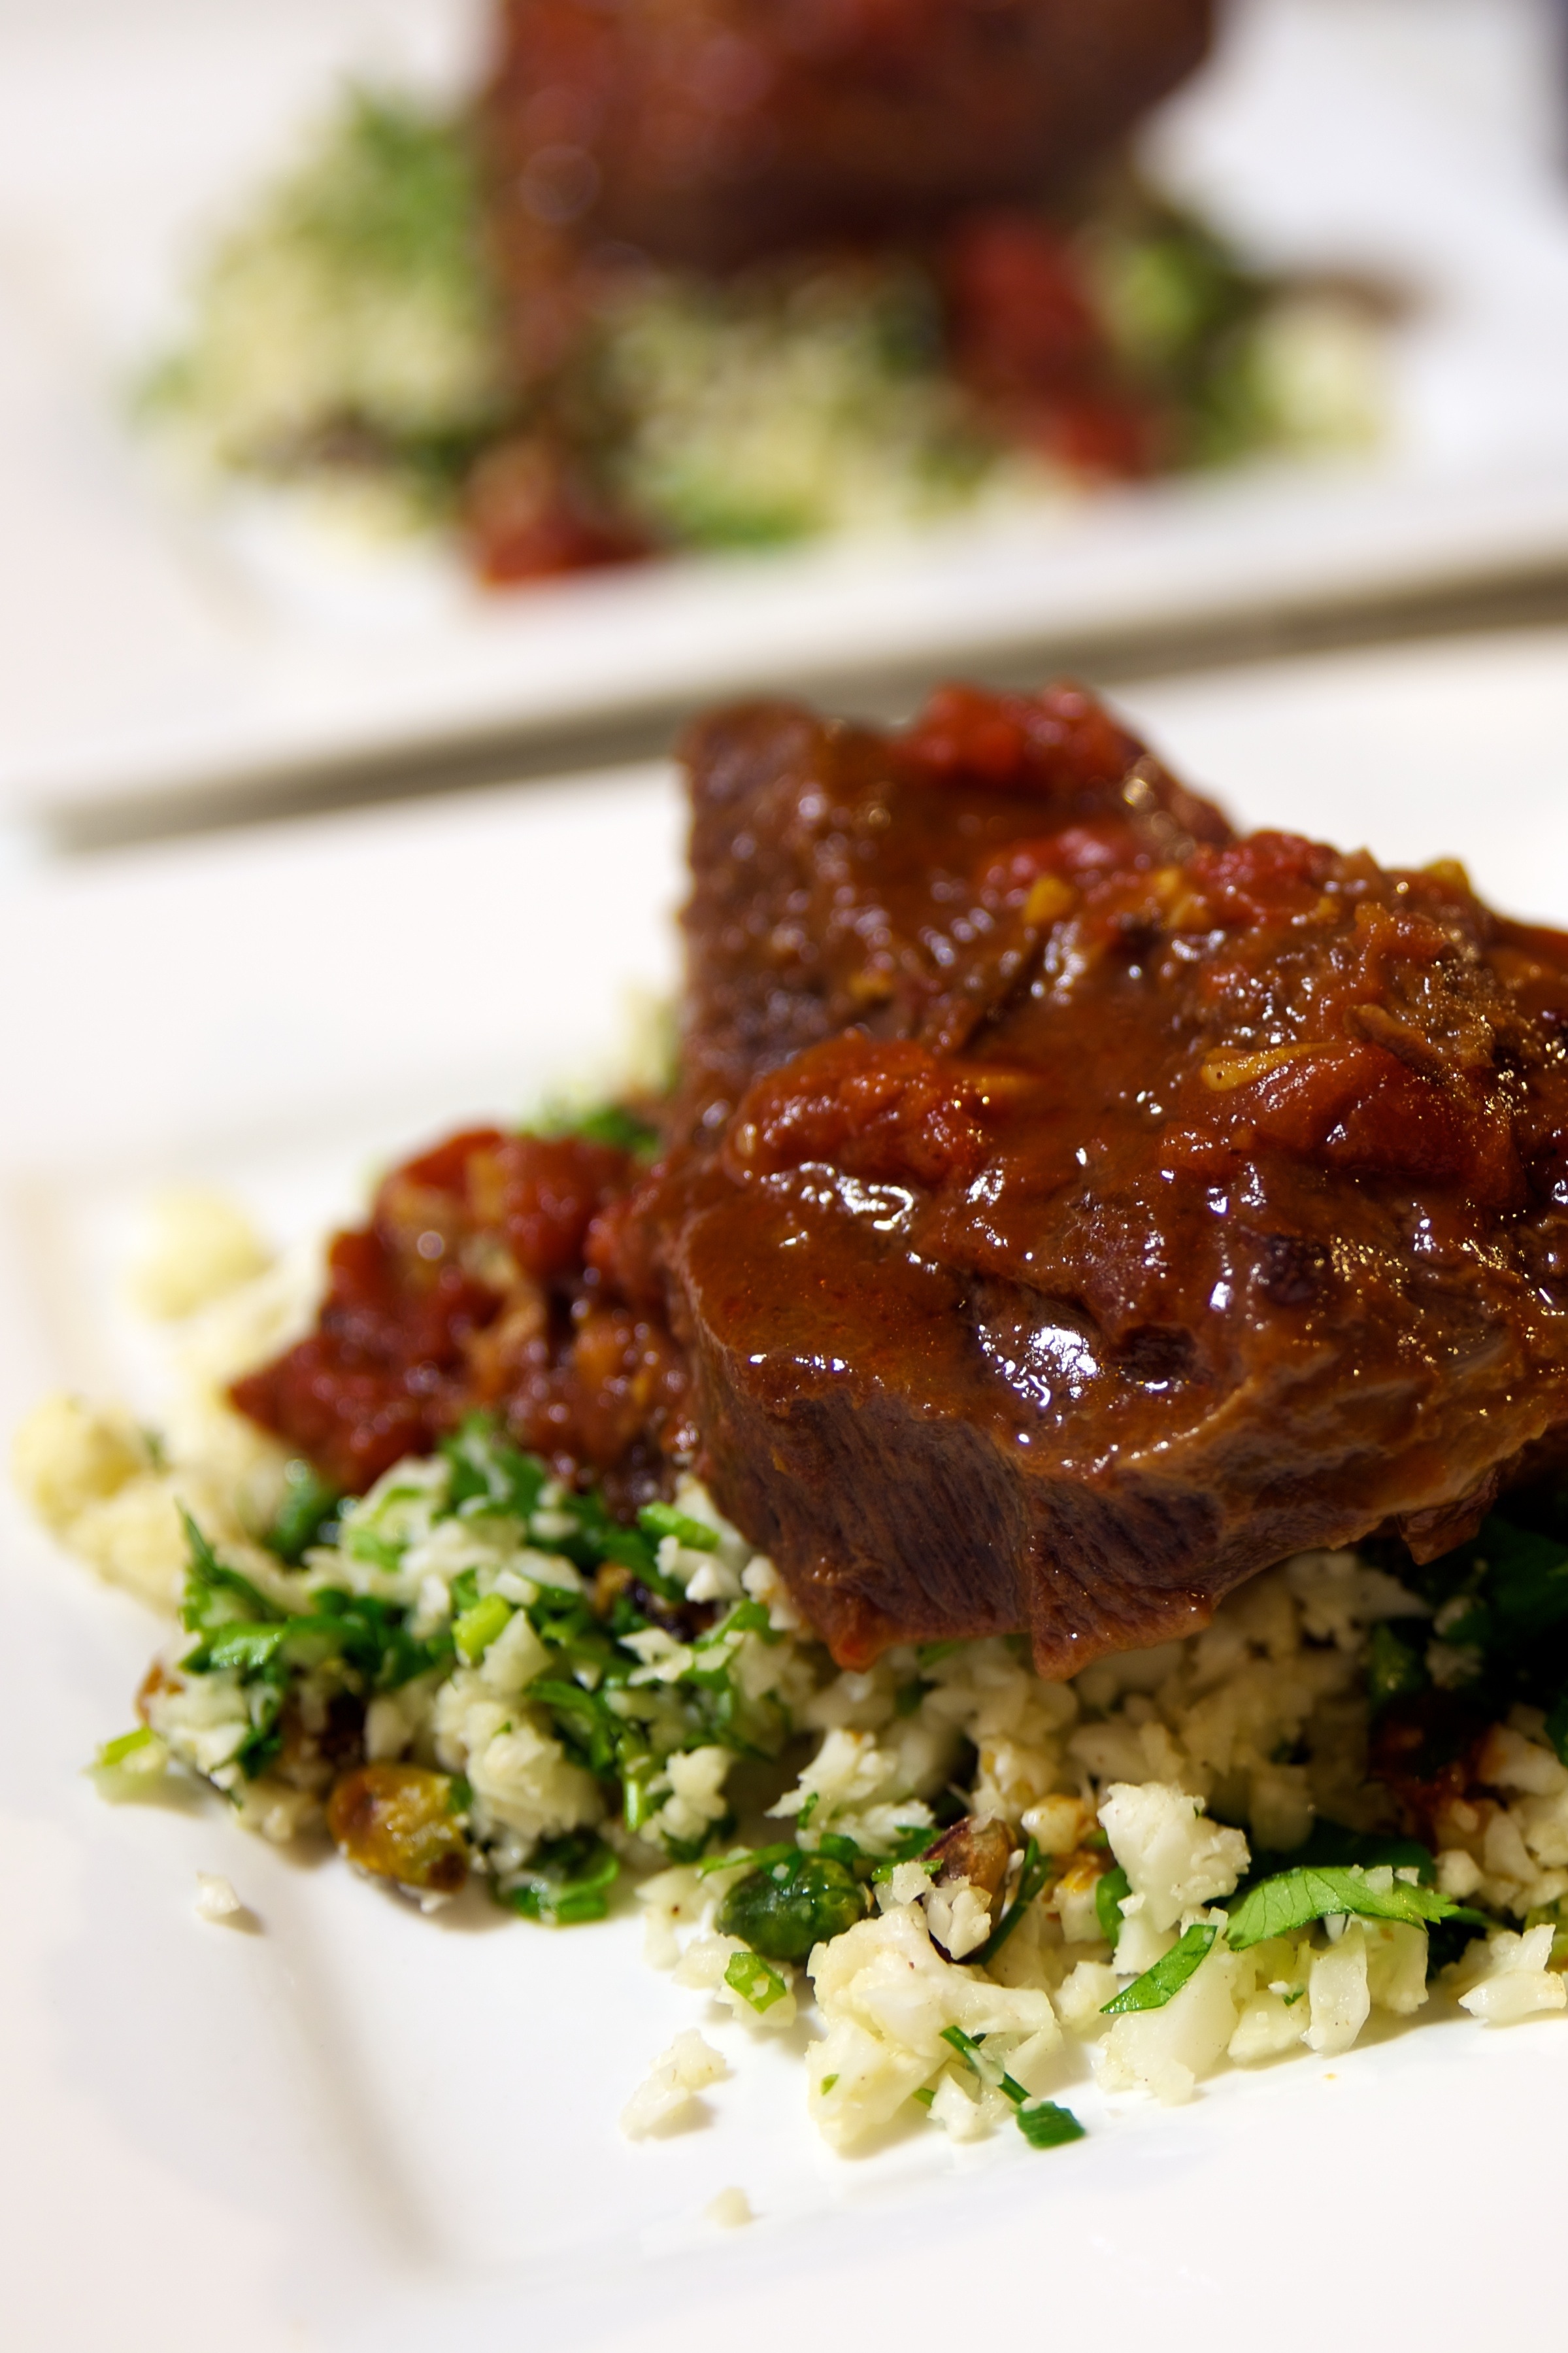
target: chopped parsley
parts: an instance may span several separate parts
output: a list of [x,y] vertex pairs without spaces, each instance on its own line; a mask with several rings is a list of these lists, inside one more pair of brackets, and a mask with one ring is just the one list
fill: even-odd
[[1562,1763],[1568,1767],[1568,1687],[1563,1696],[1547,1715],[1544,1728],[1545,1736]]
[[1016,2125],[1031,2147],[1041,2148],[1062,2146],[1086,2137],[1084,2127],[1071,2112],[1046,2100],[1035,2099],[982,2049],[985,2036],[972,2036],[955,2024],[942,2030],[942,2037],[987,2085],[1000,2092],[1014,2105]]
[[142,1725],[102,1744],[93,1760],[90,1771],[108,1774],[122,1771],[144,1774],[149,1780],[161,1771],[167,1756],[161,1737],[150,1726]]
[[638,1514],[638,1527],[657,1542],[670,1535],[683,1547],[706,1551],[717,1551],[720,1538],[717,1531],[663,1502],[655,1502],[643,1507]]
[[498,1890],[500,1901],[523,1916],[562,1926],[602,1920],[607,1914],[609,1891],[619,1873],[619,1861],[605,1841],[590,1832],[574,1832],[538,1845],[528,1865]]
[[1157,2010],[1168,2004],[1191,1978],[1211,1950],[1219,1930],[1212,1924],[1194,1923],[1169,1951],[1102,2007],[1103,2015],[1119,2016]]
[[1240,1893],[1259,1879],[1276,1875],[1281,1871],[1304,1866],[1351,1866],[1366,1870],[1387,1864],[1396,1872],[1414,1871],[1423,1885],[1436,1884],[1436,1858],[1429,1848],[1417,1840],[1391,1832],[1361,1832],[1321,1817],[1303,1843],[1282,1855],[1255,1850],[1249,1873]]
[[512,1606],[500,1595],[492,1593],[476,1600],[457,1618],[453,1626],[453,1639],[457,1652],[465,1664],[476,1665],[510,1623],[513,1614]]
[[1101,1936],[1114,1949],[1124,1924],[1121,1905],[1131,1894],[1131,1883],[1125,1870],[1119,1864],[1114,1864],[1099,1878],[1095,1889],[1095,1911]]
[[1320,1919],[1347,1915],[1421,1926],[1455,1920],[1484,1924],[1481,1916],[1419,1883],[1394,1879],[1387,1888],[1373,1886],[1364,1871],[1356,1866],[1301,1865],[1257,1883],[1231,1905],[1226,1934],[1232,1950],[1242,1951],[1270,1937],[1288,1935]]
[[285,1466],[285,1496],[263,1540],[268,1549],[287,1566],[299,1567],[310,1547],[330,1542],[335,1528],[335,1517],[342,1497],[339,1490],[321,1478],[310,1463],[297,1459]]
[[1424,1689],[1428,1679],[1421,1652],[1402,1640],[1386,1621],[1380,1621],[1373,1627],[1368,1642],[1366,1672],[1368,1699],[1373,1715],[1377,1715],[1392,1699]]
[[764,2014],[786,1995],[784,1980],[754,1951],[743,1950],[731,1956],[724,1971],[725,1982],[743,1998],[758,2015]]
[[[1518,1703],[1541,1708],[1548,1718],[1548,1735],[1562,1760],[1568,1763],[1568,1505],[1563,1496],[1521,1493],[1487,1517],[1474,1537],[1427,1565],[1400,1563],[1400,1574],[1436,1614],[1432,1629],[1454,1664],[1468,1658],[1472,1671],[1458,1679],[1462,1698],[1476,1720],[1503,1722]],[[1369,1651],[1369,1682],[1374,1712],[1428,1689],[1432,1670],[1429,1653],[1419,1654],[1388,1629],[1379,1628]]]
[[658,1125],[621,1103],[608,1103],[582,1111],[552,1106],[529,1122],[529,1134],[551,1136],[570,1136],[622,1151],[647,1161],[656,1157],[662,1139]]
[[1086,2137],[1086,2128],[1072,2112],[1051,2101],[1041,2099],[1017,2107],[1014,2116],[1017,2127],[1028,2144],[1034,2148],[1047,2148],[1064,2146]]
[[984,1943],[974,1952],[964,1957],[973,1965],[988,1966],[1013,1934],[1029,1906],[1049,1881],[1054,1868],[1052,1857],[1041,1855],[1036,1840],[1031,1834],[1026,1840],[1015,1894]]
[[[181,1617],[195,1643],[180,1664],[183,1677],[234,1676],[249,1724],[233,1763],[247,1779],[265,1772],[279,1756],[292,1715],[318,1723],[331,1708],[353,1710],[423,1674],[479,1667],[518,1614],[525,1615],[545,1660],[526,1685],[525,1705],[573,1760],[604,1783],[606,1800],[635,1831],[653,1821],[669,1798],[668,1758],[711,1746],[761,1759],[775,1756],[791,1730],[786,1710],[772,1694],[749,1691],[733,1672],[742,1642],[778,1643],[764,1606],[748,1598],[727,1608],[688,1604],[682,1583],[659,1570],[656,1547],[666,1533],[703,1550],[717,1543],[715,1532],[668,1506],[653,1507],[641,1527],[616,1520],[598,1493],[564,1490],[544,1462],[515,1447],[486,1415],[472,1414],[428,1461],[399,1466],[368,1497],[343,1502],[301,1477],[291,1481],[292,1524],[272,1532],[275,1556],[303,1548],[309,1564],[263,1586],[221,1559],[203,1531],[186,1517],[189,1564]],[[494,1567],[467,1567],[448,1581],[450,1620],[420,1619],[404,1564],[412,1548],[449,1522],[471,1527],[479,1560],[520,1562],[502,1591]],[[525,1873],[514,1908],[552,1920],[591,1916],[599,1894],[545,1862],[537,1886]],[[657,1833],[671,1862],[691,1862],[734,1828],[727,1815],[689,1836]],[[317,1545],[306,1531],[326,1534],[332,1513],[333,1546]]]

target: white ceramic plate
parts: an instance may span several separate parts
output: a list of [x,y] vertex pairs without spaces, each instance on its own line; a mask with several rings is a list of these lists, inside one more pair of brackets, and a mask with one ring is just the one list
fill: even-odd
[[[756,2045],[642,1965],[633,1923],[552,1934],[471,1907],[431,1923],[329,1862],[294,1861],[237,1831],[216,1803],[109,1809],[79,1772],[99,1740],[122,1727],[156,1630],[139,1608],[58,1555],[0,1501],[0,2260],[6,2346],[16,2353],[278,2353],[717,2345],[775,2353],[816,2344],[1251,2341],[1295,2353],[1344,2330],[1496,2344],[1556,2325],[1568,2026],[1550,2020],[1492,2034],[1455,2015],[1348,2053],[1217,2080],[1180,2112],[1064,2089],[1091,2129],[1081,2147],[1037,2155],[1011,2135],[965,2153],[925,2128],[858,2163],[831,2157],[808,2126],[792,2054]],[[0,1428],[50,1386],[135,1390],[147,1353],[116,1299],[140,1200],[170,1175],[231,1184],[283,1240],[351,1210],[374,1158],[477,1112],[509,1111],[613,1050],[626,988],[668,982],[680,814],[668,774],[647,771],[128,854],[11,886],[0,926]],[[1365,839],[1390,859],[1465,854],[1483,886],[1535,913],[1568,915],[1568,638],[1536,637],[1312,664],[1126,697],[1175,762],[1247,817]],[[616,2135],[617,2111],[674,2031],[700,2021],[734,2063],[700,2129],[633,2147]],[[195,1871],[226,1873],[257,1917],[251,1933],[196,1921]],[[760,2219],[726,2235],[701,2211],[724,2186],[744,2188]]]
[[243,200],[349,64],[455,88],[471,69],[482,0],[0,0],[0,635],[6,684],[0,721],[0,804],[54,807],[201,789],[686,704],[743,688],[969,659],[1022,643],[1089,644],[1138,629],[1539,567],[1568,552],[1568,194],[1559,166],[1558,86],[1545,50],[1548,0],[1237,0],[1222,60],[1159,121],[1149,142],[1155,166],[1268,261],[1370,267],[1414,288],[1421,307],[1393,343],[1389,445],[1374,460],[1258,470],[883,543],[665,565],[495,597],[473,590],[448,559],[332,547],[264,498],[207,518],[169,503],[119,421],[124,383],[174,330],[177,290],[205,227]]

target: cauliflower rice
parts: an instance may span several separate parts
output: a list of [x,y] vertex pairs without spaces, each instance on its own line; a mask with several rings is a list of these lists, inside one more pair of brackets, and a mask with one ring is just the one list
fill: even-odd
[[[1043,1682],[1016,1638],[893,1649],[865,1672],[838,1671],[796,1615],[780,1579],[690,1478],[625,1531],[477,1426],[309,1522],[309,1473],[222,1403],[222,1387],[303,1322],[314,1296],[314,1262],[268,1268],[238,1221],[202,1204],[188,1281],[173,1236],[142,1297],[183,1310],[184,1388],[158,1440],[120,1410],[57,1397],[17,1434],[14,1470],[33,1510],[68,1549],[161,1610],[184,1612],[142,1687],[140,1728],[107,1744],[96,1769],[106,1796],[136,1797],[172,1771],[210,1782],[249,1830],[278,1841],[333,1832],[349,1856],[435,1906],[470,1872],[522,1915],[559,1925],[600,1918],[630,1883],[653,1966],[765,2037],[813,2010],[805,2099],[818,2129],[840,2151],[920,2117],[961,2142],[1013,2118],[1037,2147],[1079,2135],[1053,2095],[1089,2067],[1101,2088],[1179,2104],[1220,2068],[1349,2051],[1372,2019],[1460,2009],[1483,2026],[1507,2025],[1568,2007],[1568,1771],[1541,1710],[1517,1705],[1486,1737],[1479,1770],[1489,1795],[1454,1799],[1436,1853],[1389,1836],[1385,1796],[1366,1774],[1370,1682],[1396,1622],[1438,1688],[1466,1671],[1454,1618],[1354,1551],[1302,1553],[1240,1588],[1203,1632]],[[656,2134],[684,2115],[726,2065],[693,2026],[661,2057],[621,2118],[628,2135]],[[1001,1883],[976,1879],[929,1852],[951,1820],[1005,1826]],[[349,1718],[368,1799],[351,1820],[334,1743]],[[279,1546],[289,1510],[313,1540]]]

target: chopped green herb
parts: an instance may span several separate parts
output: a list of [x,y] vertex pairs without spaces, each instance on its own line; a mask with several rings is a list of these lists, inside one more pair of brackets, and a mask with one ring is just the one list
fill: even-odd
[[1546,1737],[1552,1746],[1560,1761],[1568,1767],[1568,1690],[1547,1715],[1544,1729]]
[[982,2052],[984,2036],[972,2036],[955,2025],[942,2031],[942,2036],[964,2060],[984,2083],[999,2091],[1014,2105],[1016,2124],[1033,2147],[1058,2147],[1085,2137],[1085,2130],[1072,2114],[1049,2102],[1032,2099],[1025,2088]]
[[[929,1878],[934,1880],[942,1867],[941,1856],[923,1854],[912,1856],[889,1854],[876,1863],[871,1872],[872,1884],[882,1884],[890,1881],[894,1872],[902,1865],[912,1861],[920,1864]],[[929,1836],[929,1832],[922,1831],[921,1836]]]
[[223,1563],[188,1511],[183,1505],[178,1508],[189,1551],[189,1567],[181,1611],[182,1623],[190,1630],[206,1633],[236,1621],[279,1622],[286,1614],[271,1603],[249,1579]]
[[110,1771],[125,1766],[139,1757],[147,1757],[149,1751],[162,1751],[163,1744],[154,1731],[144,1725],[104,1743],[94,1759],[93,1769]]
[[791,1848],[762,1868],[755,1869],[729,1891],[718,1914],[720,1932],[736,1936],[768,1959],[804,1963],[816,1944],[831,1939],[866,1915],[867,1897],[860,1883],[846,1862],[824,1853]]
[[657,1501],[642,1507],[637,1515],[639,1528],[657,1541],[671,1535],[685,1548],[711,1552],[718,1549],[720,1538],[717,1531],[666,1503]]
[[767,1610],[763,1605],[752,1599],[734,1603],[724,1618],[704,1634],[699,1636],[690,1646],[699,1654],[713,1648],[741,1633],[754,1632],[769,1639],[772,1630]]
[[988,1966],[1007,1941],[1052,1874],[1053,1859],[1040,1854],[1037,1841],[1031,1834],[1026,1840],[1014,1897],[978,1951],[964,1957],[972,1965]]
[[391,1575],[396,1574],[401,1567],[405,1546],[369,1527],[351,1524],[343,1534],[342,1547],[348,1556]]
[[[220,1627],[205,1641],[195,1658],[200,1659],[200,1672],[238,1672],[243,1675],[269,1663],[281,1651],[289,1632],[289,1620],[275,1624],[260,1625],[237,1622]],[[184,1664],[193,1666],[195,1660],[187,1660]]]
[[531,1703],[548,1711],[552,1720],[552,1727],[575,1761],[603,1778],[614,1773],[622,1750],[622,1736],[634,1729],[611,1712],[601,1695],[578,1684],[550,1677],[536,1678],[528,1690]]
[[658,1126],[621,1104],[609,1103],[577,1112],[558,1106],[549,1107],[531,1123],[527,1133],[553,1136],[574,1135],[586,1142],[618,1149],[647,1160],[657,1155],[662,1139]]
[[1290,1988],[1281,1998],[1283,2004],[1286,2008],[1293,2007],[1306,1996],[1307,1988],[1300,1986]]
[[1167,1953],[1101,2008],[1104,2015],[1118,2016],[1152,2010],[1165,2006],[1193,1977],[1212,1947],[1219,1930],[1210,1924],[1194,1923]]
[[549,1477],[548,1467],[537,1458],[523,1453],[500,1436],[491,1419],[481,1412],[468,1415],[457,1430],[441,1441],[440,1451],[450,1467],[449,1500],[452,1508],[464,1517],[485,1512],[503,1513],[527,1520],[536,1509]]
[[744,1999],[757,2014],[763,2014],[785,1996],[786,1987],[777,1972],[754,1952],[747,1950],[732,1954],[725,1970],[725,1982]]
[[321,1479],[310,1463],[299,1459],[289,1462],[285,1470],[286,1493],[276,1515],[263,1540],[268,1549],[287,1565],[299,1566],[308,1549],[326,1539],[342,1498],[338,1489]]
[[700,1875],[704,1877],[746,1865],[755,1868],[763,1868],[795,1851],[790,1841],[781,1841],[762,1849],[735,1848],[721,1855],[706,1857],[696,1865]]
[[922,1672],[959,1651],[963,1646],[957,1639],[930,1642],[918,1646],[916,1653],[918,1663]]
[[[915,2089],[910,2095],[914,2101],[929,2111],[933,2105],[935,2094],[934,2089],[930,2086],[921,2086]],[[825,2079],[825,2089],[828,2082],[837,2081],[837,2077]]]
[[1429,1680],[1422,1654],[1399,1638],[1386,1622],[1374,1624],[1368,1641],[1366,1671],[1368,1699],[1374,1715],[1393,1699],[1425,1688]]
[[839,2074],[836,2072],[824,2076],[820,2081],[819,2089],[820,2095],[826,2096],[836,2085],[839,2079]]
[[1317,1920],[1342,1914],[1423,1926],[1454,1919],[1475,1922],[1482,1917],[1425,1886],[1396,1879],[1387,1890],[1373,1889],[1363,1873],[1352,1866],[1300,1866],[1259,1882],[1232,1905],[1226,1936],[1233,1950],[1240,1951],[1273,1936],[1288,1935]]
[[317,1626],[332,1633],[344,1658],[369,1688],[381,1692],[395,1690],[421,1674],[449,1661],[453,1648],[450,1635],[443,1631],[421,1641],[408,1631],[410,1613],[377,1599],[327,1588],[314,1593]]
[[514,1611],[504,1597],[493,1593],[479,1599],[458,1617],[453,1625],[453,1639],[458,1655],[465,1664],[476,1666],[510,1622]]
[[[1474,1543],[1478,1566],[1485,1569],[1485,1608],[1489,1613],[1497,1637],[1510,1648],[1535,1641],[1568,1619],[1568,1546],[1557,1537],[1515,1525],[1506,1518],[1493,1514],[1485,1521]],[[1457,1639],[1486,1641],[1485,1631],[1465,1633],[1455,1628]]]
[[[658,1571],[653,1529],[628,1526],[612,1517],[601,1493],[563,1491],[543,1461],[513,1447],[489,1416],[476,1412],[443,1441],[437,1457],[345,1510],[331,1541],[346,1559],[401,1573],[407,1547],[441,1521],[471,1521],[480,1548],[528,1546],[543,1553],[521,1610],[548,1655],[545,1669],[530,1682],[527,1703],[574,1760],[599,1779],[630,1831],[655,1825],[669,1794],[668,1758],[712,1745],[757,1759],[776,1757],[792,1729],[785,1705],[772,1693],[751,1696],[732,1670],[742,1638],[777,1642],[765,1606],[750,1598],[736,1602],[706,1631],[691,1633],[681,1585]],[[292,1609],[221,1559],[195,1521],[186,1521],[190,1561],[181,1615],[195,1641],[182,1666],[187,1676],[221,1672],[237,1680],[249,1723],[233,1760],[252,1779],[275,1763],[293,1711],[351,1706],[426,1674],[479,1663],[517,1613],[502,1594],[479,1591],[479,1570],[468,1567],[449,1579],[450,1622],[416,1637],[418,1609],[322,1583],[329,1547],[310,1548],[310,1569],[287,1584],[289,1596],[308,1590],[308,1605]],[[858,1883],[868,1868],[852,1841],[837,1841],[794,1892],[826,1935],[864,1909]],[[590,1916],[599,1892],[563,1883],[552,1866],[541,1889],[525,1874],[517,1881],[519,1908],[558,1919]],[[654,1834],[673,1862],[692,1862],[733,1834],[733,1819],[725,1815],[688,1839],[658,1826]],[[657,1626],[682,1643],[672,1680],[654,1679],[627,1638]],[[852,1859],[855,1888],[848,1904],[826,1881]],[[712,1539],[712,1530],[676,1514],[677,1532]],[[549,1582],[548,1558],[572,1563],[562,1582]],[[626,1569],[625,1579],[598,1579],[605,1563]]]
[[963,2058],[982,2081],[997,2089],[1016,2105],[1020,2105],[1029,2097],[1025,2089],[1005,2072],[998,2063],[984,2056],[982,2049],[985,2036],[973,2036],[955,2024],[942,2031],[941,2038]]
[[1064,2146],[1086,2137],[1086,2129],[1073,2113],[1050,2101],[1042,2100],[1016,2108],[1015,2120],[1017,2127],[1033,2148],[1047,2148]]
[[[1428,1564],[1402,1567],[1401,1573],[1436,1610],[1440,1639],[1452,1651],[1472,1652],[1475,1671],[1465,1684],[1465,1715],[1473,1729],[1488,1720],[1503,1721],[1520,1702],[1542,1708],[1556,1729],[1550,1736],[1568,1752],[1568,1518],[1562,1495],[1546,1498],[1511,1495],[1504,1513],[1490,1514],[1474,1538]],[[1438,1755],[1444,1726],[1436,1723],[1420,1727],[1426,1736],[1420,1766],[1436,1769],[1449,1759]],[[1454,1726],[1460,1746],[1470,1736]]]
[[1115,1864],[1097,1881],[1095,1891],[1096,1917],[1102,1937],[1114,1948],[1124,1923],[1120,1905],[1131,1894],[1131,1883],[1125,1870],[1119,1864]]
[[1425,1885],[1436,1883],[1436,1860],[1430,1849],[1418,1841],[1394,1833],[1363,1833],[1320,1817],[1305,1842],[1284,1853],[1255,1849],[1249,1871],[1236,1892],[1238,1897],[1261,1881],[1300,1867],[1355,1866],[1368,1870],[1385,1863],[1396,1872],[1413,1869]]
[[272,1603],[252,1581],[222,1562],[193,1519],[184,1514],[191,1558],[181,1609],[182,1622],[201,1639],[181,1663],[185,1674],[235,1673],[244,1685],[252,1727],[234,1759],[252,1779],[272,1764],[281,1744],[280,1716],[292,1680],[337,1660],[363,1692],[392,1690],[452,1655],[449,1637],[419,1642],[407,1632],[407,1611],[377,1599],[329,1588],[314,1590],[309,1612],[290,1615]]
[[500,1900],[519,1914],[556,1926],[577,1925],[604,1919],[608,1910],[608,1893],[621,1868],[612,1849],[591,1832],[574,1832],[539,1845],[528,1867],[503,1889]]

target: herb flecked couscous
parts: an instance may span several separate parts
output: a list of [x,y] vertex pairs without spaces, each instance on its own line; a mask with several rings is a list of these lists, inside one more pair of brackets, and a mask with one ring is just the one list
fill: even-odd
[[[16,1474],[37,1514],[68,1548],[177,1620],[141,1689],[138,1727],[107,1742],[95,1767],[106,1796],[134,1796],[171,1772],[208,1781],[247,1828],[275,1841],[331,1835],[352,1863],[433,1908],[474,1881],[526,1920],[564,1930],[637,1903],[650,1963],[766,2036],[816,2005],[804,2093],[819,2130],[843,2151],[918,2112],[956,2140],[1013,2123],[1036,2148],[1079,2137],[1069,2091],[1087,2062],[1101,2086],[1179,2103],[1220,2067],[1349,2050],[1375,2010],[1401,2018],[1459,2008],[1492,2026],[1568,2007],[1568,1722],[1534,1704],[1530,1662],[1568,1620],[1568,1543],[1495,1516],[1476,1541],[1405,1582],[1355,1551],[1302,1553],[1239,1589],[1202,1632],[1047,1683],[1014,1638],[893,1649],[866,1672],[840,1672],[798,1618],[770,1563],[725,1522],[694,1478],[625,1525],[473,1416],[431,1455],[399,1461],[361,1499],[341,1499],[222,1402],[223,1386],[300,1324],[315,1294],[312,1267],[269,1267],[237,1211],[187,1199],[140,1288],[147,1304],[182,1315],[183,1388],[156,1439],[121,1412],[52,1399],[18,1433]],[[1485,1690],[1497,1719],[1431,1845],[1398,1833],[1365,1761],[1382,1706],[1412,1688]],[[621,2119],[628,2134],[657,2132],[725,2068],[695,2025],[661,2057]]]

